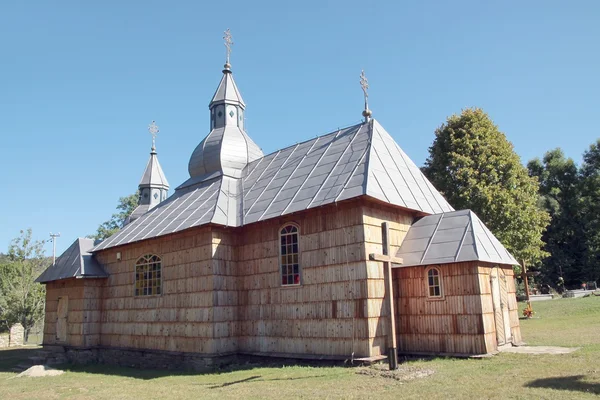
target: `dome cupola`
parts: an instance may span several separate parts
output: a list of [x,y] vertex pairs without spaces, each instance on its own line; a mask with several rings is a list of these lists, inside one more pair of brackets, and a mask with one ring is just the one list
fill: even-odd
[[222,175],[238,178],[242,177],[242,172],[247,164],[264,156],[261,150],[246,133],[244,127],[244,120],[245,104],[234,80],[229,61],[230,49],[232,45],[230,31],[226,30],[224,39],[227,50],[227,60],[223,70],[223,76],[215,93],[209,105],[210,115],[210,132],[200,143],[193,152],[188,165],[189,177],[202,180],[202,177],[210,178]]

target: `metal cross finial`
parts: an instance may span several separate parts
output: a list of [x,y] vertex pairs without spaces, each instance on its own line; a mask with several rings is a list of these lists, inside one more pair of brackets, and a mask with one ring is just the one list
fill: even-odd
[[364,70],[361,71],[360,80],[360,84],[364,94],[365,100],[365,102],[368,98],[368,87],[369,89],[368,81],[364,72]]
[[368,90],[369,86],[368,81],[364,72],[364,70],[361,71],[360,80],[360,84],[363,91],[364,97],[365,107],[363,113],[364,118],[365,116],[365,121],[368,121],[370,116],[371,116],[371,112],[368,107]]
[[152,136],[152,151],[155,151],[155,140],[157,135],[159,131],[159,127],[156,125],[155,121],[151,121],[153,122],[148,126],[148,130],[149,132]]
[[234,44],[232,40],[232,36],[229,27],[224,33],[223,40],[224,38],[224,44],[227,50],[226,49],[227,54],[226,59],[226,64],[229,64],[231,51],[231,46]]

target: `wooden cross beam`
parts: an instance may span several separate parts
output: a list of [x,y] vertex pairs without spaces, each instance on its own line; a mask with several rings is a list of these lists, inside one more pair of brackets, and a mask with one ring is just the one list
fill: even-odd
[[374,254],[369,254],[369,260],[374,261],[383,262],[384,266],[384,272],[386,284],[386,291],[385,296],[387,301],[390,314],[390,327],[388,333],[388,353],[389,369],[394,370],[398,368],[398,359],[396,337],[395,314],[394,308],[393,289],[392,272],[391,263],[402,264],[403,260],[399,258],[390,255],[389,242],[389,228],[387,222],[382,222],[382,237],[383,253],[382,255]]
[[373,253],[369,254],[369,260],[374,261],[384,262],[388,262],[394,264],[401,264],[405,261],[402,258],[398,257],[390,256],[383,254],[378,254]]

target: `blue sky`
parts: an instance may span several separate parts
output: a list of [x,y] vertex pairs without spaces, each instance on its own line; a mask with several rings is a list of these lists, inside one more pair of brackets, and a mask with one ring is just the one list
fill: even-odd
[[579,162],[582,152],[600,136],[597,127],[600,86],[600,1],[498,1],[493,3],[477,1],[220,1],[90,1],[5,1],[0,3],[0,178],[0,249],[3,253],[22,228],[32,227],[36,238],[47,239],[49,231],[62,232],[57,247],[60,254],[76,237],[90,234],[113,213],[119,197],[134,192],[146,164],[151,140],[146,126],[155,119],[161,130],[157,142],[159,158],[173,189],[187,178],[187,164],[192,151],[208,132],[208,103],[219,81],[224,60],[223,31],[230,27],[235,42],[231,61],[236,81],[247,104],[247,132],[266,153],[360,121],[363,99],[357,77],[364,68],[370,83],[370,106],[374,115],[419,166],[424,162],[436,128],[450,115],[472,105],[484,108],[507,136],[524,162],[557,146]]

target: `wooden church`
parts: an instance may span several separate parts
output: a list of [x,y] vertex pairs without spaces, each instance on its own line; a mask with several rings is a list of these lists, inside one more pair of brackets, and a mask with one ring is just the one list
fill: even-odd
[[[150,158],[139,185],[140,204],[119,232],[98,244],[89,239],[77,239],[38,279],[47,289],[43,345],[63,350],[73,362],[107,362],[127,365],[169,367],[174,365],[195,368],[227,362],[243,355],[324,359],[377,359],[396,347],[400,353],[459,355],[495,354],[500,346],[521,343],[512,265],[518,263],[471,210],[454,210],[367,109],[366,80],[362,80],[365,97],[364,122],[265,155],[244,130],[245,105],[232,74],[228,55],[221,80],[209,106],[211,130],[191,154],[188,179],[171,193],[153,144]],[[386,258],[392,264],[389,275],[380,259]]]

